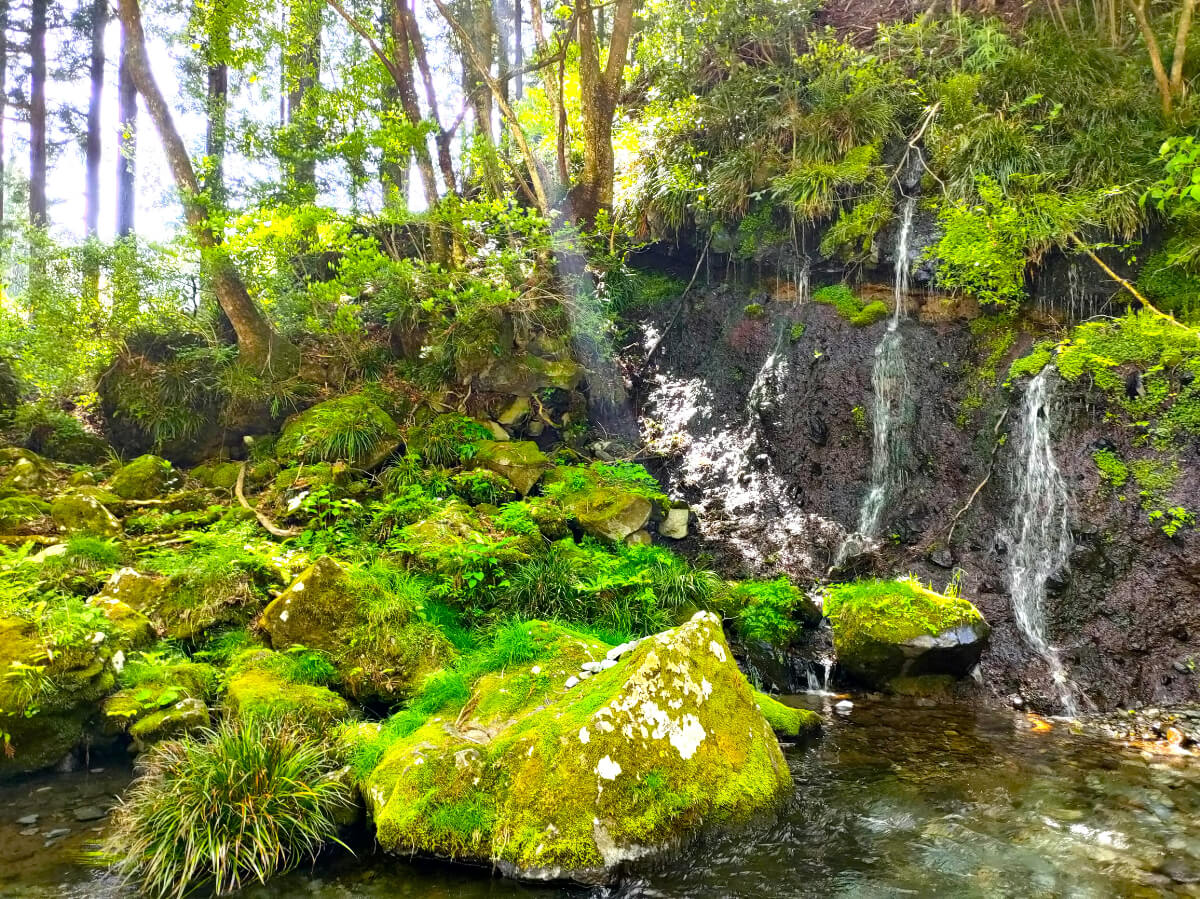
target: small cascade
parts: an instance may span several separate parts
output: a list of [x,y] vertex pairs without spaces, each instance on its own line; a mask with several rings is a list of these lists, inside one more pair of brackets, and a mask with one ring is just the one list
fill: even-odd
[[894,268],[894,309],[887,331],[876,349],[872,378],[874,396],[872,417],[873,433],[871,476],[870,485],[861,505],[857,530],[846,539],[835,558],[834,567],[838,567],[853,554],[861,551],[878,535],[886,508],[903,486],[905,465],[908,449],[904,428],[909,400],[909,388],[900,324],[904,317],[910,277],[909,248],[916,198],[906,198],[902,208],[902,217],[896,245]]
[[1013,611],[1017,626],[1028,643],[1047,662],[1066,715],[1074,716],[1078,711],[1074,687],[1055,649],[1048,640],[1045,610],[1048,579],[1056,572],[1066,567],[1073,544],[1068,522],[1069,495],[1055,459],[1051,442],[1052,410],[1055,369],[1048,367],[1027,385],[1021,407],[1017,450],[1018,459],[1014,477],[1013,544],[1010,554],[1008,578]]
[[811,281],[810,260],[806,256],[796,262],[794,285],[796,303],[802,305],[810,300],[811,290]]

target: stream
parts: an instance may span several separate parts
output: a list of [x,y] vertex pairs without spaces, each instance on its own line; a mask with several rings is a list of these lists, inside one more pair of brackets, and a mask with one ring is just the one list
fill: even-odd
[[[1200,760],[1183,756],[1151,756],[1121,745],[1071,733],[1067,724],[965,705],[925,706],[914,700],[857,698],[848,715],[832,711],[833,697],[809,695],[787,700],[823,712],[827,730],[818,740],[784,749],[796,784],[794,796],[776,820],[758,822],[741,831],[695,843],[680,854],[638,867],[609,888],[527,885],[493,877],[484,869],[391,859],[360,845],[356,858],[340,852],[312,870],[296,872],[241,894],[256,899],[308,896],[318,899],[373,899],[377,897],[556,897],[947,896],[1080,897],[1200,895]],[[93,773],[47,774],[0,786],[0,898],[101,899],[128,895],[81,856],[104,822],[76,820],[78,811],[107,807],[129,777],[128,765],[93,762]],[[71,832],[51,839],[47,834],[64,828]],[[17,823],[36,813],[36,825]]]

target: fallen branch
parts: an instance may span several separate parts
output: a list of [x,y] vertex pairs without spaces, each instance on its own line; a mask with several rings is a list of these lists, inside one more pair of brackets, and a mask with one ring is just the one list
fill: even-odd
[[244,486],[246,463],[242,462],[239,468],[239,473],[235,488],[236,497],[241,505],[246,509],[254,513],[255,517],[263,528],[273,535],[282,538],[297,537],[300,531],[293,529],[281,529],[263,514],[249,504],[244,495]]
[[1119,284],[1133,296],[1149,311],[1154,315],[1181,327],[1187,327],[1172,316],[1159,310],[1127,280],[1118,274],[1109,266],[1089,247],[1076,235],[1072,233],[1071,238],[1111,279]]
[[994,434],[997,438],[994,443],[990,457],[987,475],[978,485],[971,494],[966,504],[952,518],[946,540],[947,546],[951,545],[954,531],[962,517],[969,510],[980,493],[989,482],[994,473],[996,456],[1001,443],[999,436],[1000,429],[1007,418],[1010,410],[1006,408],[995,425]]

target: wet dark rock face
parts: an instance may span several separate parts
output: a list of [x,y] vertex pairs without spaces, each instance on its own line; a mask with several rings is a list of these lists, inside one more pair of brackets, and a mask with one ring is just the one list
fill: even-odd
[[[843,538],[854,529],[871,474],[872,361],[887,322],[855,328],[828,305],[796,302],[794,285],[784,283],[765,291],[720,284],[693,290],[676,324],[634,388],[644,441],[664,456],[656,474],[698,510],[699,525],[684,544],[685,551],[707,554],[724,572],[746,576],[785,572],[800,580],[825,578]],[[1058,712],[1047,665],[1023,640],[1013,619],[1007,583],[1014,477],[1013,430],[1022,384],[1008,391],[1000,386],[1012,358],[1025,353],[1033,337],[1021,335],[998,367],[996,381],[979,386],[980,350],[968,329],[967,310],[934,298],[913,297],[902,331],[912,403],[904,426],[909,438],[903,493],[888,505],[878,546],[848,562],[838,577],[913,574],[939,589],[961,568],[963,593],[984,613],[994,632],[982,662],[985,690],[998,701]],[[1046,604],[1047,632],[1087,705],[1101,709],[1200,700],[1200,537],[1189,529],[1170,539],[1149,523],[1132,484],[1123,492],[1103,487],[1092,453],[1103,445],[1132,456],[1132,431],[1105,420],[1102,399],[1084,385],[1062,384],[1055,413],[1054,452],[1072,498],[1071,526],[1074,542],[1069,569],[1051,574]],[[676,310],[670,302],[633,325],[640,339],[626,361],[633,370]],[[1200,468],[1193,448],[1180,456],[1180,477],[1172,496],[1189,509],[1200,507]],[[963,406],[973,391],[983,402]]]

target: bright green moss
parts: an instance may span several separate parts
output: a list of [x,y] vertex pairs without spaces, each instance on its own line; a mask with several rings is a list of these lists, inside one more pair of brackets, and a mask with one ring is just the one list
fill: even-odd
[[275,447],[278,457],[284,462],[344,462],[353,466],[368,469],[378,466],[400,443],[399,429],[389,415],[364,396],[356,394],[339,397],[320,403],[288,420]]
[[851,324],[857,327],[866,327],[886,318],[891,314],[888,307],[883,301],[873,301],[864,305],[861,310],[850,316],[849,320]]
[[758,707],[775,732],[789,736],[809,735],[818,732],[821,726],[820,716],[810,710],[800,709],[785,705],[763,693],[755,691],[754,697]]
[[225,705],[230,714],[243,721],[255,719],[297,725],[320,731],[355,715],[342,697],[325,687],[288,680],[290,666],[275,653],[265,650],[250,650],[235,658],[226,688]]
[[1130,472],[1128,467],[1117,454],[1110,450],[1102,449],[1094,452],[1093,457],[1103,481],[1115,488],[1123,486],[1128,480]]
[[846,284],[835,284],[816,289],[812,297],[815,302],[832,306],[838,311],[839,315],[856,327],[866,327],[889,316],[891,310],[880,300],[864,303]]
[[147,500],[157,497],[178,485],[181,479],[168,460],[152,455],[143,455],[133,460],[118,470],[109,483],[109,489],[120,498],[126,500]]

